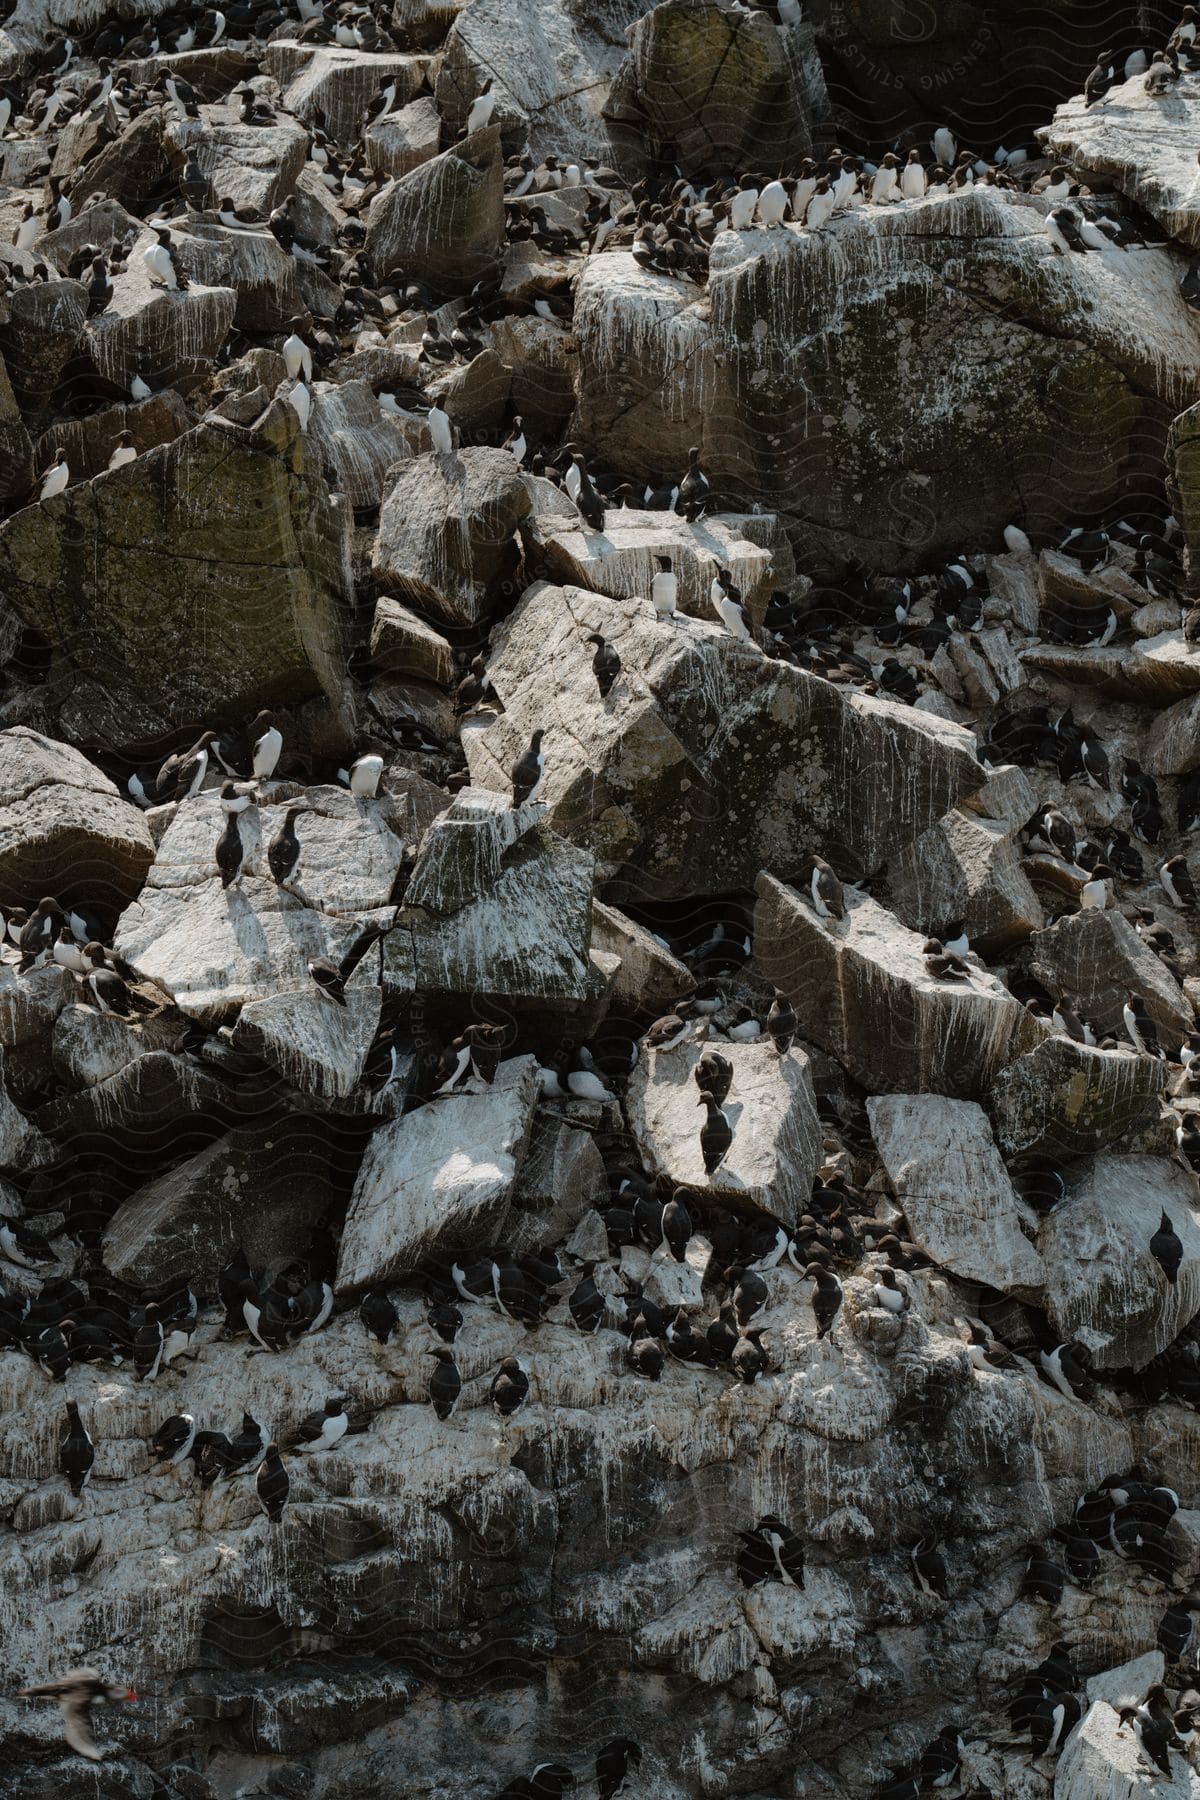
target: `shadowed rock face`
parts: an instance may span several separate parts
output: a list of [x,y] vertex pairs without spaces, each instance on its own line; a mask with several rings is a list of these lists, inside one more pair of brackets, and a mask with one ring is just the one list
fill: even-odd
[[[262,704],[336,692],[340,648],[335,608],[345,588],[339,528],[295,432],[294,414],[281,406],[256,430],[205,424],[90,485],[70,488],[52,503],[20,511],[0,528],[0,568],[6,604],[52,644],[51,707],[66,738],[130,746],[162,739],[216,717],[237,718]],[[232,553],[214,561],[209,553],[219,528]]]
[[[661,623],[647,600],[616,602],[576,590],[543,586],[528,594],[509,624],[490,676],[507,709],[493,725],[467,736],[467,753],[475,782],[502,790],[533,729],[546,728],[547,772],[541,792],[554,828],[595,849],[606,880],[617,880],[628,895],[658,898],[749,886],[760,866],[795,866],[817,842],[845,869],[876,867],[892,843],[930,823],[981,780],[969,736],[928,716],[856,693],[845,697],[829,684],[759,656],[754,647],[737,644],[718,626],[683,618]],[[587,637],[597,630],[618,646],[631,671],[604,701],[598,695]],[[550,655],[562,690],[574,696],[570,731],[557,730],[545,707],[541,673]],[[780,755],[762,760],[751,749],[760,731],[768,731]],[[873,782],[866,791],[854,772],[869,766]]]
[[[818,234],[782,230],[722,234],[712,251],[707,307],[689,283],[643,271],[619,253],[590,261],[580,283],[576,316],[581,358],[580,426],[591,448],[647,475],[685,463],[688,444],[702,445],[706,469],[726,501],[765,500],[803,532],[809,557],[839,563],[856,554],[873,566],[915,563],[967,541],[993,541],[1017,512],[1038,532],[1116,500],[1115,474],[1133,441],[1145,446],[1147,474],[1162,453],[1171,412],[1190,395],[1200,364],[1197,334],[1177,291],[1178,270],[1168,252],[1138,252],[1136,277],[1089,257],[1058,258],[1042,231],[1043,202],[981,191],[894,209],[860,209]],[[953,370],[954,405],[944,405],[946,370]]]

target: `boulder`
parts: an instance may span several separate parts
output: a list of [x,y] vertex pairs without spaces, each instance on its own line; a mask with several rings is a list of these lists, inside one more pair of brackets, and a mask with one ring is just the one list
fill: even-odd
[[501,1241],[515,1182],[527,1149],[537,1096],[536,1060],[521,1056],[501,1064],[491,1087],[441,1097],[379,1128],[371,1138],[354,1187],[340,1247],[336,1288],[344,1293],[384,1283],[414,1269],[436,1251],[478,1248]]
[[1194,597],[1200,590],[1200,401],[1190,406],[1172,421],[1168,443],[1168,463],[1173,476],[1173,496],[1186,547],[1190,595]]
[[1146,771],[1156,776],[1175,776],[1189,773],[1200,765],[1200,695],[1177,701],[1155,717],[1151,729],[1146,731],[1141,760]]
[[1035,934],[1031,946],[1033,971],[1053,995],[1061,990],[1079,998],[1085,1017],[1102,1031],[1127,1041],[1123,1020],[1125,998],[1130,989],[1142,995],[1150,1015],[1162,1035],[1164,1048],[1173,1052],[1192,1029],[1192,1010],[1177,982],[1143,941],[1123,914],[1112,908],[1103,911],[1091,909],[1060,917],[1054,925]]
[[704,1045],[688,1040],[666,1052],[644,1051],[630,1080],[627,1103],[630,1128],[649,1170],[668,1184],[697,1190],[708,1201],[748,1213],[765,1213],[789,1227],[806,1211],[821,1153],[822,1129],[818,1118],[809,1057],[795,1048],[781,1058],[769,1041],[721,1043],[720,1050],[734,1067],[732,1086],[722,1110],[734,1131],[728,1155],[711,1175],[705,1173],[699,1138],[705,1117],[693,1075]]
[[1167,1063],[1151,1056],[1083,1046],[1056,1032],[999,1071],[986,1097],[1001,1150],[1007,1158],[1028,1154],[1052,1157],[1070,1157],[1099,1151],[1156,1124],[1168,1082]]
[[118,203],[139,219],[146,217],[160,192],[173,186],[176,175],[177,152],[166,136],[164,109],[149,106],[82,166],[77,165],[63,186],[74,206],[94,193]]
[[835,1055],[853,1077],[872,1089],[908,1094],[916,1090],[966,1099],[980,1097],[1000,1068],[1038,1043],[1045,1030],[992,974],[973,964],[969,982],[939,980],[928,973],[921,951],[924,934],[910,931],[875,901],[848,888],[844,920],[822,920],[800,893],[764,871],[756,881],[755,952],[759,967],[793,1003],[802,1035]]
[[577,348],[572,334],[560,324],[532,313],[498,319],[492,327],[493,348],[510,373],[512,411],[534,430],[555,433],[563,429],[574,408],[574,384]]
[[367,511],[379,506],[387,485],[386,477],[394,465],[412,455],[402,424],[382,413],[373,390],[367,381],[350,380],[335,386],[323,382],[316,385],[307,433],[310,450],[319,457],[331,486],[357,511]]
[[56,447],[63,448],[74,481],[86,481],[106,472],[120,433],[128,431],[138,454],[173,441],[190,428],[192,422],[185,403],[177,391],[169,388],[140,402],[112,406],[78,419],[56,421],[39,442],[36,456],[40,467],[47,466]]
[[31,441],[12,387],[6,365],[0,359],[0,500],[7,501],[11,496],[23,494],[32,482]]
[[[1200,1310],[1200,1220],[1194,1208],[1195,1178],[1163,1157],[1102,1155],[1077,1161],[1064,1169],[1068,1195],[1043,1222],[1038,1241],[1045,1270],[1045,1307],[1062,1338],[1079,1341],[1090,1350],[1097,1368],[1141,1368],[1169,1345]],[[1165,1210],[1183,1244],[1184,1256],[1176,1284],[1170,1284],[1148,1247]]]
[[337,614],[345,584],[340,529],[317,471],[307,462],[292,410],[279,404],[257,430],[209,421],[118,469],[17,513],[0,525],[0,582],[7,605],[45,636],[51,647],[49,705],[65,737],[114,747],[135,745],[231,719],[240,722],[261,706],[300,701],[319,693],[338,698],[344,677]]
[[[796,227],[721,233],[711,246],[709,288],[642,272],[624,249],[590,258],[579,277],[573,326],[580,350],[578,431],[585,446],[633,478],[684,468],[688,444],[699,444],[704,468],[725,502],[789,515],[815,563],[839,565],[854,555],[872,567],[909,568],[967,543],[998,543],[1003,526],[1018,517],[1035,536],[1117,507],[1131,489],[1130,449],[1146,483],[1159,479],[1168,413],[1193,396],[1200,371],[1200,337],[1178,291],[1178,267],[1166,249],[1058,256],[1043,231],[1043,201],[980,185],[968,193],[892,207],[859,207],[815,234]],[[1031,493],[1017,470],[1053,463],[1056,480]],[[956,401],[949,418],[941,400],[947,366],[955,369]],[[891,506],[863,506],[865,496],[892,494]]]
[[708,515],[693,525],[677,514],[609,509],[603,531],[596,533],[579,524],[532,531],[550,579],[619,600],[648,599],[658,556],[669,555],[678,580],[678,608],[689,616],[715,622],[709,588],[717,568],[727,567],[753,616],[759,620],[775,581],[771,552],[743,535],[741,518]]
[[[960,727],[878,698],[849,692],[733,641],[722,626],[680,617],[661,623],[649,601],[616,601],[573,589],[536,584],[496,635],[488,671],[506,711],[485,730],[467,732],[464,745],[474,784],[508,792],[511,767],[535,728],[545,728],[546,767],[540,792],[552,828],[593,849],[608,900],[656,899],[749,887],[762,867],[788,870],[816,847],[844,874],[875,868],[909,837],[926,828],[985,778],[973,755],[974,739]],[[598,632],[619,648],[623,670],[606,700],[598,694],[588,636]],[[544,669],[552,663],[561,697],[557,715],[547,718]]]
[[1089,105],[1081,93],[1059,106],[1050,125],[1040,131],[1048,156],[1071,164],[1079,177],[1094,187],[1117,188],[1162,224],[1169,235],[1193,250],[1200,249],[1200,209],[1195,190],[1195,145],[1200,126],[1200,100],[1185,83],[1174,86],[1168,100],[1146,94],[1144,75],[1111,87],[1099,101]]
[[242,126],[240,102],[232,94],[225,101],[205,107],[203,120],[192,120],[171,127],[172,146],[176,157],[193,150],[215,199],[231,198],[235,206],[253,208],[266,217],[294,188],[307,159],[309,135],[300,123],[276,111],[275,123],[262,126]]
[[618,909],[593,900],[591,954],[609,971],[609,1012],[632,1019],[640,1015],[660,1017],[672,1010],[675,1003],[693,989],[695,978],[687,966],[677,959],[657,936]]
[[609,116],[638,129],[668,161],[712,177],[729,169],[791,170],[812,147],[811,116],[814,100],[823,107],[824,91],[809,25],[782,32],[771,13],[725,11],[716,0],[663,0],[636,23],[630,36],[630,56],[617,78],[608,106]]
[[440,147],[441,119],[436,102],[431,96],[423,96],[404,105],[368,125],[363,135],[369,164],[379,175],[399,177],[406,175],[436,155]]
[[[343,789],[315,788],[249,809],[239,820],[245,855],[242,881],[231,890],[222,889],[212,853],[224,822],[216,794],[212,790],[180,804],[163,837],[140,900],[123,914],[115,943],[120,953],[144,975],[159,983],[187,1016],[217,1023],[247,1004],[292,991],[317,999],[306,963],[314,955],[341,957],[366,922],[391,922],[390,901],[403,858],[407,808],[388,794],[360,804]],[[276,888],[266,866],[265,848],[277,834],[287,807],[298,803],[310,809],[295,821],[302,854],[289,891]],[[351,990],[377,983],[378,955],[365,957],[352,978]]]
[[87,1088],[112,1078],[142,1056],[158,1051],[180,1052],[186,1047],[186,1031],[183,1022],[160,1012],[139,1019],[136,1032],[119,1016],[104,1014],[85,1002],[82,991],[72,978],[68,1000],[54,1019],[51,1053],[54,1070],[68,1088]]
[[383,594],[376,603],[368,649],[372,667],[394,676],[405,676],[447,687],[454,681],[455,667],[453,653],[447,640],[396,599]]
[[531,504],[515,460],[507,451],[479,447],[466,449],[447,457],[432,453],[414,457],[400,467],[381,507],[379,531],[371,558],[376,579],[421,608],[459,625],[476,625],[487,616],[491,588],[511,561],[513,536]]
[[867,1111],[874,1139],[897,1202],[904,1211],[910,1234],[940,1266],[963,1279],[1036,1301],[1045,1275],[1032,1241],[1037,1220],[1016,1194],[994,1141],[987,1117],[980,1105],[931,1094],[890,1094],[867,1099]]
[[1022,651],[1024,664],[1067,684],[1095,690],[1107,699],[1138,702],[1152,706],[1165,706],[1200,690],[1200,649],[1186,641],[1179,626],[1127,644],[1083,647],[1044,645]]
[[503,174],[499,128],[490,127],[426,162],[393,183],[373,201],[368,215],[367,250],[381,278],[400,268],[408,279],[428,280],[443,292],[464,293],[493,269],[504,237]]
[[496,80],[498,121],[512,129],[518,145],[527,142],[536,159],[569,143],[573,155],[593,152],[609,162],[613,155],[606,111],[609,91],[626,55],[626,29],[646,8],[647,0],[601,0],[588,8],[542,4],[530,6],[522,16],[522,30],[514,32],[511,12],[501,0],[469,0],[457,10],[446,38],[436,89],[438,108],[453,130],[463,129],[471,102],[489,77]]
[[[1118,1710],[1106,1700],[1097,1700],[1090,1706],[1078,1727],[1070,1736],[1055,1766],[1054,1785],[1055,1800],[1142,1800],[1151,1792],[1157,1800],[1196,1800],[1200,1793],[1200,1781],[1182,1756],[1170,1758],[1172,1773],[1168,1779],[1157,1772],[1147,1784],[1148,1763],[1131,1728],[1122,1725]],[[1130,1688],[1127,1703],[1138,1703],[1142,1694]]]
[[1077,560],[1057,550],[1046,549],[1041,552],[1038,563],[1039,607],[1040,623],[1053,622],[1062,614],[1077,614],[1088,609],[1099,609],[1099,621],[1111,609],[1123,624],[1133,612],[1145,604],[1146,591],[1117,563],[1085,571]]
[[1011,825],[955,808],[900,852],[889,872],[894,908],[903,922],[927,935],[938,935],[949,921],[963,919],[972,947],[990,956],[1026,939],[1044,925],[1044,912],[1023,869]]
[[1032,635],[1037,633],[1039,619],[1040,599],[1037,562],[1023,552],[987,557],[987,575],[991,596],[1003,604],[1013,625],[1019,630]]
[[371,980],[371,972],[378,967],[378,957],[367,959],[368,977],[355,981],[347,991],[345,1007],[319,1001],[311,987],[273,994],[242,1006],[232,1035],[235,1046],[256,1055],[276,1069],[293,1088],[314,1101],[347,1100],[358,1093],[364,1105],[370,1105],[370,1095],[360,1089],[362,1067],[380,1024],[382,988]]
[[[606,1202],[609,1189],[603,1160],[592,1132],[578,1128],[549,1112],[536,1113],[527,1151],[513,1194],[505,1226],[505,1244],[518,1256],[528,1250],[563,1242],[591,1209]],[[607,1249],[606,1243],[597,1260],[605,1260]]]
[[59,1158],[54,1144],[45,1137],[38,1125],[25,1116],[12,1099],[4,1082],[4,1050],[0,1046],[0,1171],[21,1175],[54,1164]]
[[75,749],[22,727],[0,731],[0,905],[22,904],[29,910],[45,894],[91,906],[114,916],[141,888],[154,857],[154,846],[144,818],[120,797],[114,784]]
[[[304,308],[297,284],[298,265],[265,226],[224,227],[214,216],[189,215],[182,227],[172,226],[172,241],[189,282],[201,287],[233,288],[236,296],[235,325],[245,331],[265,333],[281,330]],[[140,249],[135,248],[134,257],[140,256]]]
[[119,1206],[103,1236],[104,1267],[117,1278],[151,1291],[185,1277],[201,1292],[213,1292],[217,1275],[240,1246],[256,1268],[274,1271],[291,1260],[335,1198],[334,1151],[325,1124],[317,1118],[294,1114],[238,1127],[140,1189]]
[[469,789],[460,794],[426,832],[385,952],[385,977],[392,989],[434,995],[461,994],[568,1009],[601,997],[605,982],[590,960],[593,858],[537,822],[536,802],[517,812],[495,793]]
[[183,292],[169,292],[154,284],[142,260],[142,251],[155,242],[152,232],[141,230],[124,269],[112,279],[113,295],[105,312],[87,322],[83,345],[98,374],[126,394],[139,365],[139,352],[145,352],[145,378],[153,389],[161,386],[188,387],[207,375],[232,326],[237,303],[237,293],[227,285],[204,287],[193,284]]
[[431,382],[426,389],[426,398],[445,410],[453,426],[465,443],[500,427],[510,400],[511,381],[508,369],[491,348],[485,348],[468,362],[458,364]]
[[266,69],[283,87],[283,108],[309,126],[322,113],[327,134],[337,144],[352,144],[361,137],[367,110],[378,94],[381,80],[396,81],[396,107],[404,106],[422,86],[428,69],[428,58],[388,52],[375,53],[336,45],[308,46],[277,39],[268,47]]
[[18,404],[27,417],[37,417],[48,407],[84,330],[87,303],[86,288],[78,281],[59,280],[10,286],[0,303],[0,347]]

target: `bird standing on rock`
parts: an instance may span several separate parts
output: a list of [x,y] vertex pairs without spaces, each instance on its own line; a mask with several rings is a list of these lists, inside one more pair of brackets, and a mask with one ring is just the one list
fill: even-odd
[[527,749],[514,765],[511,772],[512,786],[512,809],[515,811],[534,798],[544,773],[545,757],[541,747],[545,733],[543,729],[537,729],[532,734]]
[[621,670],[621,659],[615,647],[606,641],[602,634],[596,633],[589,636],[586,641],[597,646],[592,665],[601,698],[607,698]]
[[723,1111],[711,1094],[703,1093],[697,1104],[706,1107],[706,1119],[700,1131],[700,1144],[705,1173],[711,1177],[724,1159],[733,1141],[733,1131]]

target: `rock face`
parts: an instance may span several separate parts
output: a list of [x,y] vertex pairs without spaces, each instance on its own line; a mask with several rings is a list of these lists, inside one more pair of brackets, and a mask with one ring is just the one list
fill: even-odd
[[336,1285],[344,1292],[383,1284],[417,1268],[434,1250],[460,1249],[501,1237],[515,1177],[527,1146],[536,1094],[536,1068],[532,1058],[518,1058],[501,1065],[491,1088],[448,1096],[383,1128],[373,1137],[356,1184],[341,1245]]
[[930,1094],[884,1095],[867,1102],[871,1128],[894,1194],[919,1241],[937,1263],[965,1279],[1012,1294],[1036,1298],[1045,1280],[1041,1260],[1032,1242],[1034,1215],[1018,1199],[992,1138],[985,1113],[978,1105]]
[[[1196,876],[1200,781],[1200,405],[1193,72],[1068,103],[1049,132],[1081,239],[1071,248],[1034,131],[1102,49],[1094,5],[870,0],[396,0],[388,6],[17,0],[0,29],[0,1800],[555,1800],[854,1800],[921,1793],[1091,1800],[1200,1789],[1180,1749],[1162,1780],[1115,1709],[1190,1680],[1167,1614],[1200,1564],[1200,924],[1176,857]],[[66,1743],[59,1708],[24,1691],[83,1664],[144,1697],[93,1709],[100,1761]],[[1081,1723],[1045,1757],[1019,1715],[1044,1684],[1075,1696]],[[1150,0],[1114,23],[1113,57],[1161,49],[1178,9]],[[279,1446],[280,1465],[226,1469],[217,1434]],[[928,197],[888,199],[888,159],[915,148]],[[1163,1058],[1123,1042],[1131,989],[1156,1023]],[[836,212],[801,220],[811,160],[837,180]],[[350,1429],[318,1450],[301,1423],[333,1398]],[[68,1400],[95,1448],[89,1481],[62,1442]],[[154,1443],[181,1413],[199,1436],[174,1467]],[[1056,1599],[1023,1580],[1034,1545],[1065,1577]],[[1105,1049],[1051,1027],[1068,994]],[[812,859],[830,863],[845,904],[815,905]],[[67,920],[50,942],[26,915],[51,895]],[[790,1531],[785,1582],[756,1520]],[[578,445],[599,499],[572,499]],[[540,733],[540,781],[513,774]]]
[[[1092,1352],[1097,1367],[1141,1367],[1173,1341],[1200,1308],[1200,1221],[1194,1208],[1195,1187],[1189,1175],[1158,1158],[1102,1155],[1074,1166],[1069,1177],[1067,1198],[1043,1225],[1039,1241],[1046,1272],[1046,1307],[1064,1337],[1080,1341]],[[1148,1246],[1165,1210],[1182,1242],[1183,1259],[1175,1285],[1168,1282]]]
[[454,624],[476,624],[486,615],[492,587],[511,558],[511,547],[518,524],[529,510],[529,497],[513,458],[499,450],[469,449],[450,456],[420,455],[398,470],[381,509],[379,533],[372,558],[376,577],[400,595]]
[[[1200,341],[1177,292],[1178,271],[1167,251],[1139,251],[1135,280],[1118,254],[1061,259],[1048,243],[1036,201],[976,191],[904,207],[859,209],[819,233],[782,230],[723,233],[713,246],[707,300],[682,281],[641,271],[626,253],[590,260],[579,284],[575,321],[581,359],[581,428],[588,447],[640,475],[685,467],[688,444],[701,444],[706,470],[729,502],[751,496],[802,525],[815,551],[893,567],[911,555],[913,513],[921,511],[920,554],[991,539],[1019,512],[1035,532],[1117,498],[1096,488],[1097,471],[1116,466],[1134,437],[1157,462],[1164,445],[1163,410],[1189,397],[1200,361]],[[1055,481],[1044,501],[1005,486],[993,453],[1000,442],[1010,447],[1013,468],[1054,459]],[[952,338],[958,399],[950,419],[935,398]],[[850,508],[848,498],[882,490],[895,494],[894,510]]]
[[573,1009],[603,992],[603,977],[589,962],[593,859],[535,823],[526,808],[516,813],[496,795],[468,790],[430,827],[405,892],[405,904],[387,941],[385,972],[389,984],[402,992],[444,996],[462,993],[512,1003]]
[[[282,408],[258,430],[205,424],[124,467],[13,516],[0,528],[0,558],[5,604],[51,643],[51,709],[68,740],[135,746],[196,728],[214,717],[241,719],[261,704],[337,692],[340,655],[337,614],[345,583],[337,523],[306,462],[290,410]],[[203,555],[217,519],[238,553],[215,564]],[[203,490],[203,508],[192,498]]]
[[663,0],[636,23],[630,35],[630,59],[620,73],[609,102],[609,114],[634,126],[664,157],[712,175],[727,166],[779,169],[790,167],[811,148],[810,109],[824,100],[823,86],[812,92],[812,44],[810,28],[779,29],[768,15],[725,11],[713,0]]
[[[680,619],[660,624],[649,602],[613,602],[576,590],[540,586],[529,592],[515,613],[488,673],[506,708],[502,719],[466,741],[473,781],[500,789],[533,730],[545,725],[540,684],[546,659],[552,657],[560,685],[575,697],[569,732],[547,728],[545,774],[540,792],[553,828],[594,849],[603,873],[641,898],[748,887],[761,867],[797,864],[816,843],[844,871],[875,865],[893,845],[941,817],[948,804],[982,780],[969,737],[952,725],[865,695],[843,696],[829,684],[763,657],[755,646],[735,644],[720,626]],[[587,637],[596,632],[620,646],[623,674],[606,700],[598,695]],[[758,761],[749,748],[766,722],[781,751],[777,760]],[[877,785],[848,804],[856,767],[871,766]]]
[[769,1042],[732,1045],[733,1083],[723,1110],[734,1132],[730,1149],[714,1173],[705,1174],[699,1136],[703,1120],[693,1074],[703,1047],[688,1043],[660,1053],[651,1051],[634,1074],[629,1100],[631,1124],[652,1169],[675,1187],[688,1187],[736,1210],[758,1210],[790,1226],[806,1208],[819,1158],[820,1132],[808,1058],[795,1052],[780,1058]]
[[1099,1150],[1156,1122],[1169,1075],[1163,1062],[1155,1057],[1089,1047],[1054,1034],[1000,1071],[990,1089],[988,1102],[1002,1151],[1011,1157],[1026,1154],[1071,1157]]
[[0,904],[24,903],[28,911],[44,894],[53,893],[64,900],[87,901],[115,912],[138,892],[154,857],[153,841],[143,820],[119,798],[116,787],[77,751],[21,727],[0,732]]
[[373,203],[368,221],[367,248],[377,267],[386,274],[400,267],[406,274],[433,280],[462,293],[495,267],[497,251],[504,232],[503,177],[498,128],[490,127],[401,177]]
[[965,1098],[980,1096],[997,1071],[1038,1042],[1044,1031],[994,976],[978,966],[967,982],[939,980],[929,973],[921,952],[922,939],[868,897],[847,892],[845,920],[823,920],[796,890],[764,872],[758,879],[755,933],[758,960],[766,973],[790,998],[805,1036],[833,1053],[857,1079],[870,1087],[902,1092],[919,1090]]
[[1112,185],[1135,201],[1164,226],[1171,236],[1192,249],[1200,248],[1200,218],[1195,195],[1193,139],[1198,115],[1196,98],[1191,92],[1176,90],[1169,108],[1146,91],[1143,76],[1111,87],[1096,106],[1090,106],[1079,96],[1059,107],[1044,135],[1048,151],[1058,160],[1068,160],[1098,185]]

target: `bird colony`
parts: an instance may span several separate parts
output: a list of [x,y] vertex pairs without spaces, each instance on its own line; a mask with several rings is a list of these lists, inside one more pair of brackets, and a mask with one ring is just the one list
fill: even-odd
[[[0,107],[0,1800],[688,1800],[694,1796],[1113,1800],[1200,1795],[1200,849],[1200,14],[1117,7],[1047,117],[982,132],[960,59],[942,118],[848,111],[828,70],[875,54],[871,7],[676,0],[400,0],[5,1]],[[928,25],[929,92],[957,51]]]

